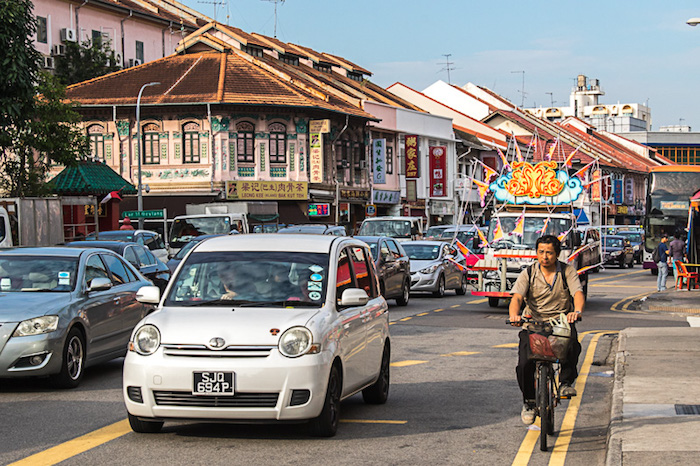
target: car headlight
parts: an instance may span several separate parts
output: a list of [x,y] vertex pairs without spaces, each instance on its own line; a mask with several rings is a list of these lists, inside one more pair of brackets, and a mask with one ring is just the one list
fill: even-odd
[[426,274],[431,274],[437,270],[439,266],[439,265],[436,264],[420,270],[421,273]]
[[635,245],[633,248],[633,250],[636,251],[634,252],[639,251],[639,245]]
[[611,256],[616,257],[614,256],[618,256],[620,255],[622,251],[615,251],[611,253]]
[[500,276],[499,272],[495,271],[489,271],[485,273],[485,278],[488,279],[494,280],[499,278]]
[[12,336],[15,337],[37,335],[51,332],[56,330],[58,325],[59,316],[43,316],[20,322]]
[[157,350],[160,344],[160,333],[157,327],[148,324],[141,327],[137,330],[131,343],[129,349],[143,355],[151,355]]
[[287,357],[293,358],[301,356],[305,354],[314,353],[318,353],[320,350],[320,345],[313,344],[313,337],[311,332],[307,327],[293,327],[285,331],[281,336],[279,340],[278,347],[280,353]]

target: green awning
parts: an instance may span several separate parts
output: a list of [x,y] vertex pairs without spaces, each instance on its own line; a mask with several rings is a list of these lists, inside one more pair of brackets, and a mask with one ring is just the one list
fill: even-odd
[[51,180],[48,183],[53,194],[62,195],[105,195],[110,192],[121,190],[121,194],[136,194],[137,190],[133,185],[120,176],[111,168],[102,162],[84,160],[79,162],[74,166],[67,167]]

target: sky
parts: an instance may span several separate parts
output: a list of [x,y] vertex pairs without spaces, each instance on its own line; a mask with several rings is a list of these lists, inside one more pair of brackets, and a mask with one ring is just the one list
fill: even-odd
[[[598,80],[605,95],[600,98],[600,104],[639,103],[651,107],[652,131],[667,125],[687,125],[700,132],[700,26],[692,27],[685,24],[689,18],[700,17],[700,2],[687,0],[663,2],[657,0],[517,1],[432,0],[421,2],[390,0],[356,0],[345,2],[334,0],[287,0],[277,3],[276,35],[278,39],[343,57],[372,72],[371,81],[385,88],[398,81],[420,91],[438,80],[448,81],[460,87],[469,82],[490,88],[518,105],[529,107],[568,106],[570,92],[579,73]],[[179,0],[185,4],[223,23],[270,36],[275,36],[275,4],[273,0]],[[215,6],[214,1],[229,3]]]

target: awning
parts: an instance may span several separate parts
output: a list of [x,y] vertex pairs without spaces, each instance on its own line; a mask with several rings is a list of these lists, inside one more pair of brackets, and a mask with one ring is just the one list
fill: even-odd
[[579,225],[583,225],[591,223],[585,212],[583,209],[576,209],[575,207],[574,212],[575,216],[576,214],[577,224]]
[[74,196],[79,195],[103,195],[115,191],[121,191],[121,194],[136,194],[136,188],[130,183],[116,173],[112,168],[101,162],[83,160],[72,166],[68,166],[55,177],[48,182],[52,193],[65,196],[70,195]]

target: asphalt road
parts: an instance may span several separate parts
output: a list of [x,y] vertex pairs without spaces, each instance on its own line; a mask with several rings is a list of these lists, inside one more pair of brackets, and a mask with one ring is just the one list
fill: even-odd
[[308,438],[304,425],[240,425],[167,422],[161,434],[144,435],[130,432],[121,393],[121,359],[88,370],[79,389],[60,391],[47,388],[43,380],[0,381],[0,463],[37,464],[252,464],[263,465],[336,463],[341,464],[554,464],[587,465],[604,463],[613,369],[609,355],[619,329],[636,326],[686,326],[685,316],[668,313],[650,314],[628,312],[619,304],[624,298],[655,290],[655,277],[637,266],[633,269],[610,269],[592,275],[586,311],[578,329],[583,338],[583,351],[580,359],[579,396],[556,408],[556,436],[549,439],[555,450],[541,453],[537,443],[539,432],[529,429],[520,422],[520,395],[515,377],[517,330],[505,325],[506,303],[491,309],[483,298],[449,295],[442,299],[414,294],[408,307],[390,307],[392,342],[392,381],[389,402],[381,406],[366,406],[358,395],[342,403],[342,423],[335,439]]

